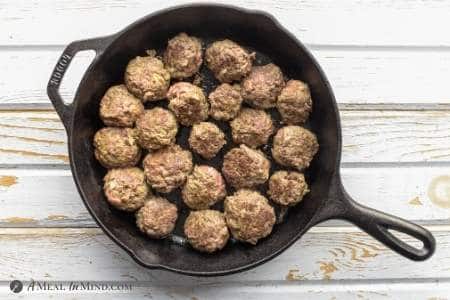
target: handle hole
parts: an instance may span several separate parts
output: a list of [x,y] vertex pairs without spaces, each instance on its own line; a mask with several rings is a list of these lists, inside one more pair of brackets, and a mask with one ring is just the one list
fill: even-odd
[[61,82],[60,89],[60,93],[64,103],[67,105],[72,103],[75,95],[75,93],[82,78],[87,69],[95,57],[97,53],[93,50],[84,50],[78,52],[73,58]]
[[412,236],[392,228],[387,228],[387,232],[403,242],[411,247],[416,248],[414,249],[420,250],[424,248],[424,243],[420,240]]

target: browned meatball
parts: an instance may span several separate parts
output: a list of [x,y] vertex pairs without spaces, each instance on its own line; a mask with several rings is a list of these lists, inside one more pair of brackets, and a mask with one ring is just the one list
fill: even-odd
[[140,158],[141,154],[141,150],[136,141],[136,130],[129,128],[105,127],[96,132],[94,137],[95,157],[105,168],[110,168],[131,167],[136,165]]
[[224,157],[222,171],[225,178],[229,184],[236,188],[249,188],[257,186],[266,182],[269,177],[270,162],[261,151],[254,150],[244,145],[240,145],[240,147],[234,148],[227,153]]
[[184,202],[189,208],[198,210],[201,209],[206,209],[223,199],[226,195],[225,183],[221,174],[217,170],[212,167],[204,165],[199,166],[195,166],[192,173],[188,176],[184,187],[182,191],[182,197]]
[[211,44],[207,49],[205,55],[206,62],[208,66],[212,71],[217,79],[220,81],[229,83],[233,81],[239,81],[249,73],[251,69],[254,56],[253,54],[249,54],[246,50],[231,40],[226,39],[221,41],[217,41]]
[[302,124],[307,120],[312,109],[312,101],[310,91],[308,85],[301,81],[297,80],[289,80],[284,88],[281,93],[278,97],[277,103],[277,107],[282,117],[283,121],[289,124]]
[[120,210],[129,211],[134,211],[143,206],[146,198],[150,191],[147,185],[143,171],[136,167],[129,168],[110,169],[104,178],[104,193],[109,203]]
[[139,118],[136,123],[136,127],[138,134],[138,143],[144,148],[151,150],[159,149],[174,142],[178,129],[178,125],[175,117],[172,112],[156,106],[155,108],[145,111]]
[[125,83],[129,91],[144,101],[157,101],[165,98],[170,82],[170,74],[164,67],[163,62],[159,59],[153,56],[139,57],[139,56],[129,61],[125,74]]
[[275,223],[275,213],[273,208],[265,197],[255,191],[247,190],[243,189],[236,192],[234,195],[226,197],[224,204],[224,212],[227,224],[232,234],[235,239],[255,245],[259,239],[266,237],[270,234]]
[[174,113],[181,124],[185,126],[189,126],[207,119],[208,117],[208,103],[202,89],[188,82],[178,82],[171,86],[167,94],[167,98],[169,99],[169,109]]
[[189,36],[184,32],[177,35],[168,41],[168,45],[164,54],[164,62],[167,69],[170,73],[172,78],[181,79],[191,77],[199,70],[203,60],[202,57],[202,46],[200,41],[197,37]]
[[272,120],[269,114],[262,110],[253,109],[247,108],[243,108],[235,119],[231,121],[230,125],[231,125],[233,141],[238,144],[245,144],[250,147],[255,148],[265,144],[267,144],[269,138],[273,133],[274,129],[273,125]]
[[105,125],[117,127],[132,127],[139,116],[143,113],[144,109],[142,102],[128,91],[125,85],[117,85],[109,88],[101,100],[99,114]]
[[256,108],[265,109],[271,108],[276,106],[277,98],[284,86],[284,80],[283,75],[279,67],[273,64],[268,64],[266,65],[253,67],[251,72],[243,81],[241,87],[241,94],[245,101]]
[[309,191],[304,175],[295,171],[291,172],[283,171],[277,171],[270,177],[269,182],[269,187],[268,194],[273,201],[281,205],[293,206],[300,202],[303,198]]
[[240,87],[236,85],[233,86],[227,83],[223,83],[216,88],[208,97],[210,105],[210,113],[211,117],[217,120],[221,120],[225,121],[235,118],[241,108],[241,104],[243,100],[240,91]]
[[136,214],[136,224],[140,231],[152,238],[158,239],[163,238],[173,231],[177,218],[177,207],[164,198],[153,196],[146,200],[144,205]]
[[191,211],[184,224],[184,232],[190,245],[198,251],[210,253],[220,250],[225,246],[229,238],[229,234],[225,219],[221,212],[214,210],[202,210],[198,211]]
[[150,185],[153,188],[157,191],[163,193],[168,193],[180,186],[185,182],[187,175],[191,172],[193,164],[192,163],[192,154],[188,151],[183,149],[178,145],[169,145],[169,146],[148,154],[143,161],[144,171],[147,181]]
[[218,126],[212,123],[208,122],[203,122],[193,125],[188,141],[193,151],[197,153],[206,159],[210,159],[214,157],[226,143],[225,136]]
[[274,137],[273,142],[272,154],[274,159],[280,164],[285,166],[294,167],[300,170],[308,167],[315,154],[317,153],[319,146],[316,136],[308,130],[299,126],[292,125],[290,126],[285,126],[278,131]]

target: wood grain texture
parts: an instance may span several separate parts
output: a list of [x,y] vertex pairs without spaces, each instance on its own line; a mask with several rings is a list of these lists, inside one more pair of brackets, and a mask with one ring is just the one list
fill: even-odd
[[[280,22],[305,42],[309,44],[344,45],[450,46],[450,37],[442,33],[442,28],[447,28],[450,17],[450,2],[437,0],[429,1],[414,0],[406,1],[373,0],[367,1],[350,0],[346,1],[311,0],[305,1],[288,0],[212,1],[203,0],[198,2],[219,2],[268,11],[278,18]],[[74,40],[114,33],[139,18],[159,9],[191,2],[184,0],[145,1],[107,0],[100,1],[90,0],[64,1],[39,0],[27,1],[1,0],[0,5],[0,19],[3,34],[0,35],[0,44],[7,45],[66,44]]]
[[[416,281],[405,286],[405,282],[401,281],[385,282],[367,282],[361,281],[351,282],[341,281],[313,282],[302,281],[300,285],[299,282],[271,281],[264,285],[260,283],[249,283],[245,282],[226,284],[210,284],[197,287],[163,286],[151,286],[151,282],[125,282],[132,285],[132,291],[78,291],[74,292],[58,291],[50,291],[46,293],[29,291],[23,291],[20,295],[20,299],[45,300],[51,297],[63,300],[98,300],[107,298],[113,300],[136,299],[171,299],[200,300],[215,299],[219,300],[226,299],[247,299],[251,300],[272,299],[282,296],[283,300],[311,299],[320,300],[336,300],[340,299],[351,300],[375,300],[398,299],[409,299],[413,294],[415,300],[449,300],[448,295],[450,291],[450,284],[444,280],[436,281]],[[0,298],[5,299],[17,299],[17,295],[12,295],[8,284],[0,285]],[[71,282],[61,282],[46,279],[48,284],[61,284],[68,289]],[[28,289],[31,282],[24,282],[24,286]],[[96,281],[95,284],[116,284]]]
[[400,162],[423,161],[448,161],[450,157],[450,123],[448,123],[450,112],[444,111],[428,111],[418,112],[396,111],[376,111],[372,112],[362,111],[347,112],[343,111],[341,115],[343,138],[343,162]]
[[[74,185],[70,170],[34,169],[0,169],[0,203],[2,207],[0,211],[0,227],[97,227],[82,202]],[[425,224],[450,224],[449,209],[435,204],[429,196],[430,184],[435,178],[450,175],[450,167],[437,167],[387,167],[367,168],[363,167],[345,168],[341,170],[344,185],[348,193],[356,200],[363,204],[398,216]],[[323,226],[344,225],[342,222],[335,221],[322,224]],[[440,185],[439,190],[446,189]],[[450,181],[446,187],[450,188]],[[450,198],[445,199],[450,203]]]
[[[343,153],[342,162],[347,163],[368,163],[419,162],[432,161],[437,162],[448,161],[450,157],[450,111],[341,111],[341,118],[343,134]],[[47,164],[64,165],[68,163],[66,140],[66,134],[56,114],[50,111],[24,111],[20,112],[10,111],[0,111],[0,164]]]
[[[411,109],[416,107],[420,104],[434,105],[434,109],[442,105],[450,104],[450,96],[444,87],[447,79],[450,75],[450,51],[377,50],[337,48],[325,49],[311,47],[312,52],[324,70],[330,81],[340,107],[345,109],[349,105],[359,105],[363,107],[370,105],[403,105]],[[63,50],[60,46],[55,49],[47,49],[25,48],[20,51],[12,50],[0,51],[0,67],[2,71],[0,75],[0,105],[4,107],[12,107],[29,106],[50,108],[51,104],[47,97],[45,88],[51,72]],[[64,99],[70,102],[83,75],[94,55],[92,51],[79,53],[72,62],[64,78],[61,88],[61,93]]]
[[439,246],[434,256],[425,262],[412,262],[387,249],[369,236],[352,228],[329,229],[315,227],[298,242],[272,261],[246,272],[222,277],[208,278],[183,277],[164,271],[148,270],[138,265],[122,250],[117,246],[98,229],[0,229],[0,240],[2,247],[0,278],[16,278],[40,280],[55,280],[68,281],[72,280],[137,281],[151,282],[152,286],[177,286],[205,288],[215,284],[225,285],[247,282],[259,283],[263,285],[281,281],[296,282],[301,285],[304,281],[361,280],[400,280],[404,278],[420,280],[448,279],[450,274],[450,258],[449,254],[450,238],[448,226],[442,230],[438,228],[432,228]]
[[39,112],[35,111],[29,112],[20,112],[0,111],[0,163],[7,164],[22,164],[25,160],[32,164],[68,164],[66,135],[63,127],[57,115],[53,112]]
[[[55,50],[49,50],[30,48],[24,48],[18,49],[0,51],[0,66],[3,71],[0,75],[0,105],[4,107],[19,106],[37,106],[51,108],[51,104],[46,92],[46,87],[52,71],[63,49],[59,47]],[[67,72],[64,77],[61,86],[61,94],[64,99],[69,102],[72,100],[77,87],[84,73],[94,57],[94,51],[84,51],[74,57]]]

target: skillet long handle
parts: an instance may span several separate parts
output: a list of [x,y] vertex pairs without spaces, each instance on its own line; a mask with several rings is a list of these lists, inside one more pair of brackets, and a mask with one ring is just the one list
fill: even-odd
[[75,41],[67,46],[60,57],[52,73],[47,86],[47,93],[56,111],[60,117],[67,131],[70,132],[70,129],[73,111],[73,103],[67,104],[62,99],[59,89],[61,82],[72,60],[77,52],[85,50],[94,50],[96,53],[96,59],[103,51],[108,43],[110,36],[106,37],[85,40]]
[[[344,219],[354,224],[394,251],[412,260],[418,261],[422,261],[432,256],[435,250],[436,244],[434,237],[427,229],[406,220],[361,205],[354,201],[347,193],[342,185],[339,174],[335,174],[330,186],[330,192],[328,201],[322,207],[313,220],[314,225],[315,224],[331,219]],[[422,248],[417,248],[409,244],[393,234],[392,231],[403,233],[415,238],[423,243]]]
[[[434,253],[436,243],[434,237],[427,229],[408,221],[379,211],[363,206],[350,199],[351,205],[350,214],[345,218],[396,252],[412,260],[418,261],[422,261],[428,258]],[[400,232],[413,237],[423,243],[422,248],[417,248],[409,244],[393,234],[392,231]]]

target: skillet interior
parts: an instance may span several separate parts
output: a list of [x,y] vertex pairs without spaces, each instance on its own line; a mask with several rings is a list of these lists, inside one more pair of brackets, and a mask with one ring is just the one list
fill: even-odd
[[[198,5],[171,9],[151,15],[127,28],[115,36],[114,40],[94,62],[86,73],[78,89],[74,103],[74,119],[71,133],[69,138],[71,163],[75,180],[84,201],[93,216],[102,228],[140,263],[147,266],[158,266],[183,273],[199,275],[214,275],[234,272],[245,269],[263,262],[279,253],[297,239],[311,226],[310,221],[320,207],[328,198],[329,186],[339,161],[340,149],[340,129],[336,106],[330,87],[316,62],[297,40],[266,15],[228,7],[205,5]],[[160,52],[165,46],[168,39],[182,31],[200,37],[205,43],[222,38],[229,38],[248,48],[257,52],[257,64],[264,64],[271,61],[280,66],[287,78],[296,78],[309,83],[314,103],[313,112],[307,125],[318,137],[320,149],[306,174],[311,191],[301,204],[289,210],[282,222],[274,227],[273,233],[267,238],[259,242],[257,246],[248,246],[238,243],[229,243],[225,249],[212,255],[196,252],[182,242],[182,228],[187,210],[180,200],[177,193],[173,193],[168,197],[178,204],[181,213],[174,236],[164,240],[152,240],[139,233],[134,223],[134,217],[113,209],[107,204],[102,191],[102,181],[105,171],[94,158],[92,143],[93,134],[103,126],[98,116],[99,101],[109,86],[123,82],[123,74],[128,61],[138,55],[144,55],[146,49],[155,49]],[[217,82],[204,66],[202,70],[203,86],[208,93]],[[194,163],[205,163],[221,169],[221,161],[217,159],[208,162],[195,155]],[[184,129],[177,135],[177,141],[185,146],[190,129]],[[227,140],[231,141],[228,126],[224,123],[216,123],[227,131]],[[279,115],[273,110],[272,116],[279,128]],[[273,169],[279,168],[273,162]],[[270,155],[270,149],[265,150]]]

